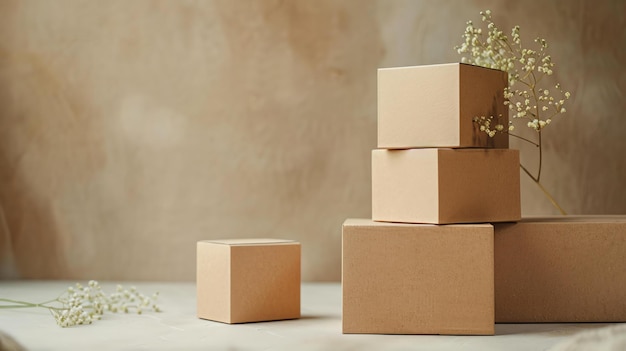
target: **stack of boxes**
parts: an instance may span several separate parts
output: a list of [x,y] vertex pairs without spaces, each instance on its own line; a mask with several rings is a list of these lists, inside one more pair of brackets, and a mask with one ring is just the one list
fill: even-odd
[[462,64],[438,65],[381,69],[378,73],[378,148],[372,154],[372,219],[349,219],[344,222],[342,248],[342,324],[344,333],[494,335],[494,323],[583,322],[624,322],[626,316],[626,216],[570,216],[521,219],[519,155],[517,150],[508,150],[508,136],[501,133],[490,139],[473,121],[474,116],[502,116],[501,124],[508,125],[508,111],[504,105],[503,90],[508,83],[505,72]]
[[494,286],[494,228],[492,222],[518,221],[521,217],[519,151],[508,149],[508,136],[501,135],[491,138],[479,130],[473,120],[475,116],[502,115],[506,126],[509,111],[504,104],[503,92],[508,78],[505,72],[462,64],[437,65],[380,69],[378,75],[378,149],[372,151],[372,220],[347,219],[343,227],[343,262],[342,273],[343,317],[343,333],[420,334],[493,334],[495,321]]

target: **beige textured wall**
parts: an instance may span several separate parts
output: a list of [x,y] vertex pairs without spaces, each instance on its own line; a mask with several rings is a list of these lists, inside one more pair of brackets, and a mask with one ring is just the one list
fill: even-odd
[[[478,10],[491,8],[504,29],[519,23],[530,39],[539,33],[549,40],[555,61],[560,65],[559,81],[575,95],[568,115],[547,128],[545,184],[571,213],[626,213],[626,125],[625,24],[626,1],[535,1],[513,2],[481,1],[192,1],[1,1],[0,8],[0,277],[194,280],[196,240],[227,237],[273,237],[297,239],[303,243],[303,279],[308,280],[339,280],[341,224],[346,217],[370,217],[370,150],[376,146],[376,68],[459,61],[451,47],[459,42],[466,18],[478,19]],[[553,210],[531,182],[522,183],[524,214],[553,214]],[[526,162],[532,162],[532,150],[524,150]]]

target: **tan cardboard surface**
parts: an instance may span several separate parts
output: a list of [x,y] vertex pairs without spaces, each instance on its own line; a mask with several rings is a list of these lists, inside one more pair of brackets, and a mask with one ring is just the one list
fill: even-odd
[[232,248],[231,264],[233,277],[231,294],[233,302],[231,319],[233,323],[268,320],[293,319],[300,317],[300,288],[301,284],[300,273],[300,243],[291,245],[259,246],[238,246]]
[[208,242],[221,244],[228,245],[258,245],[269,244],[273,245],[278,244],[291,244],[296,242],[292,240],[277,239],[265,238],[251,238],[247,239],[231,239],[211,240],[207,240],[203,242]]
[[[461,145],[480,147],[486,147],[509,148],[509,135],[500,133],[491,138],[483,132],[479,132],[479,127],[472,121],[475,116],[497,116],[502,113],[501,123],[508,129],[509,113],[508,106],[504,105],[504,88],[508,86],[508,74],[502,71],[484,68],[466,64],[459,64],[460,75],[459,94],[460,108],[459,117]],[[492,127],[496,125],[498,120],[494,120]]]
[[480,132],[472,120],[476,116],[503,115],[503,122],[506,127],[508,120],[508,108],[504,105],[503,90],[507,85],[507,74],[501,71],[463,64],[454,63],[434,65],[388,68],[378,69],[378,148],[451,147],[487,147],[508,148],[508,135],[498,135],[491,139],[484,133]]
[[438,149],[372,150],[372,218],[377,221],[444,224],[449,223],[472,223],[513,221],[521,219],[519,155],[518,150],[500,149]]
[[626,322],[626,216],[566,216],[558,217],[525,219],[516,224],[504,223],[495,225],[495,285],[496,321],[520,323],[559,322]]
[[210,319],[218,321],[229,322],[231,319],[231,299],[230,288],[231,284],[230,263],[230,247],[223,245],[217,245],[206,242],[197,242],[197,266],[196,273],[197,295],[197,316],[200,318]]
[[273,239],[263,240],[258,244],[254,244],[247,240],[234,240],[200,241],[197,245],[198,254],[197,265],[198,317],[228,323],[241,323],[300,318],[301,246],[297,242]]
[[439,195],[438,164],[439,154],[436,149],[416,149],[412,150],[372,150],[372,219],[402,222],[422,222],[439,223]]
[[441,226],[420,224],[384,223],[361,219],[347,219],[343,226],[342,301],[342,321],[343,333],[408,334],[494,334],[493,247],[493,228],[490,224],[446,225]]

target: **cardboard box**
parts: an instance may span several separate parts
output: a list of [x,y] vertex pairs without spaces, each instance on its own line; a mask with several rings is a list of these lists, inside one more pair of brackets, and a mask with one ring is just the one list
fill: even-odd
[[197,246],[197,317],[227,323],[239,323],[300,318],[301,254],[300,244],[294,241],[274,239],[231,239],[227,240],[198,241]]
[[444,225],[382,223],[364,219],[348,219],[343,223],[342,272],[342,319],[343,333],[490,335],[494,334],[493,228],[490,224]]
[[377,221],[444,224],[449,223],[472,223],[514,221],[521,219],[519,154],[518,150],[500,149],[410,149],[406,150],[372,150],[372,218]]
[[504,104],[503,89],[509,85],[507,72],[464,64],[455,63],[435,65],[391,68],[378,69],[378,148],[397,149],[423,147],[484,147],[508,148],[508,134],[498,134],[492,138],[488,137],[472,119],[477,116],[495,116],[502,115],[501,123],[508,128],[509,109]]
[[626,322],[626,216],[565,216],[544,218],[527,218],[516,224],[496,224],[495,229],[495,287],[496,321],[504,323],[577,322]]

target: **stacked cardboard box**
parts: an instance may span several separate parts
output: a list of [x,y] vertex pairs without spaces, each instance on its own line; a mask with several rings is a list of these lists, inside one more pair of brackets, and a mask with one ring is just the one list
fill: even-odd
[[505,72],[461,64],[440,65],[379,69],[378,76],[378,149],[372,152],[372,220],[346,220],[343,229],[343,265],[342,269],[343,333],[426,334],[494,334],[494,230],[491,222],[515,221],[521,218],[518,150],[508,150],[508,139],[504,134],[490,139],[472,122],[475,116],[502,115],[504,126],[508,121],[508,111],[503,103],[503,91],[507,83],[507,76]]
[[569,216],[534,218],[526,218],[516,223],[500,223],[495,225],[495,292],[496,322],[508,323],[577,322],[626,322],[626,215],[606,216]]
[[342,319],[343,333],[408,334],[494,334],[494,304],[493,227],[488,224],[442,225],[374,222],[368,219],[347,219],[343,226]]

